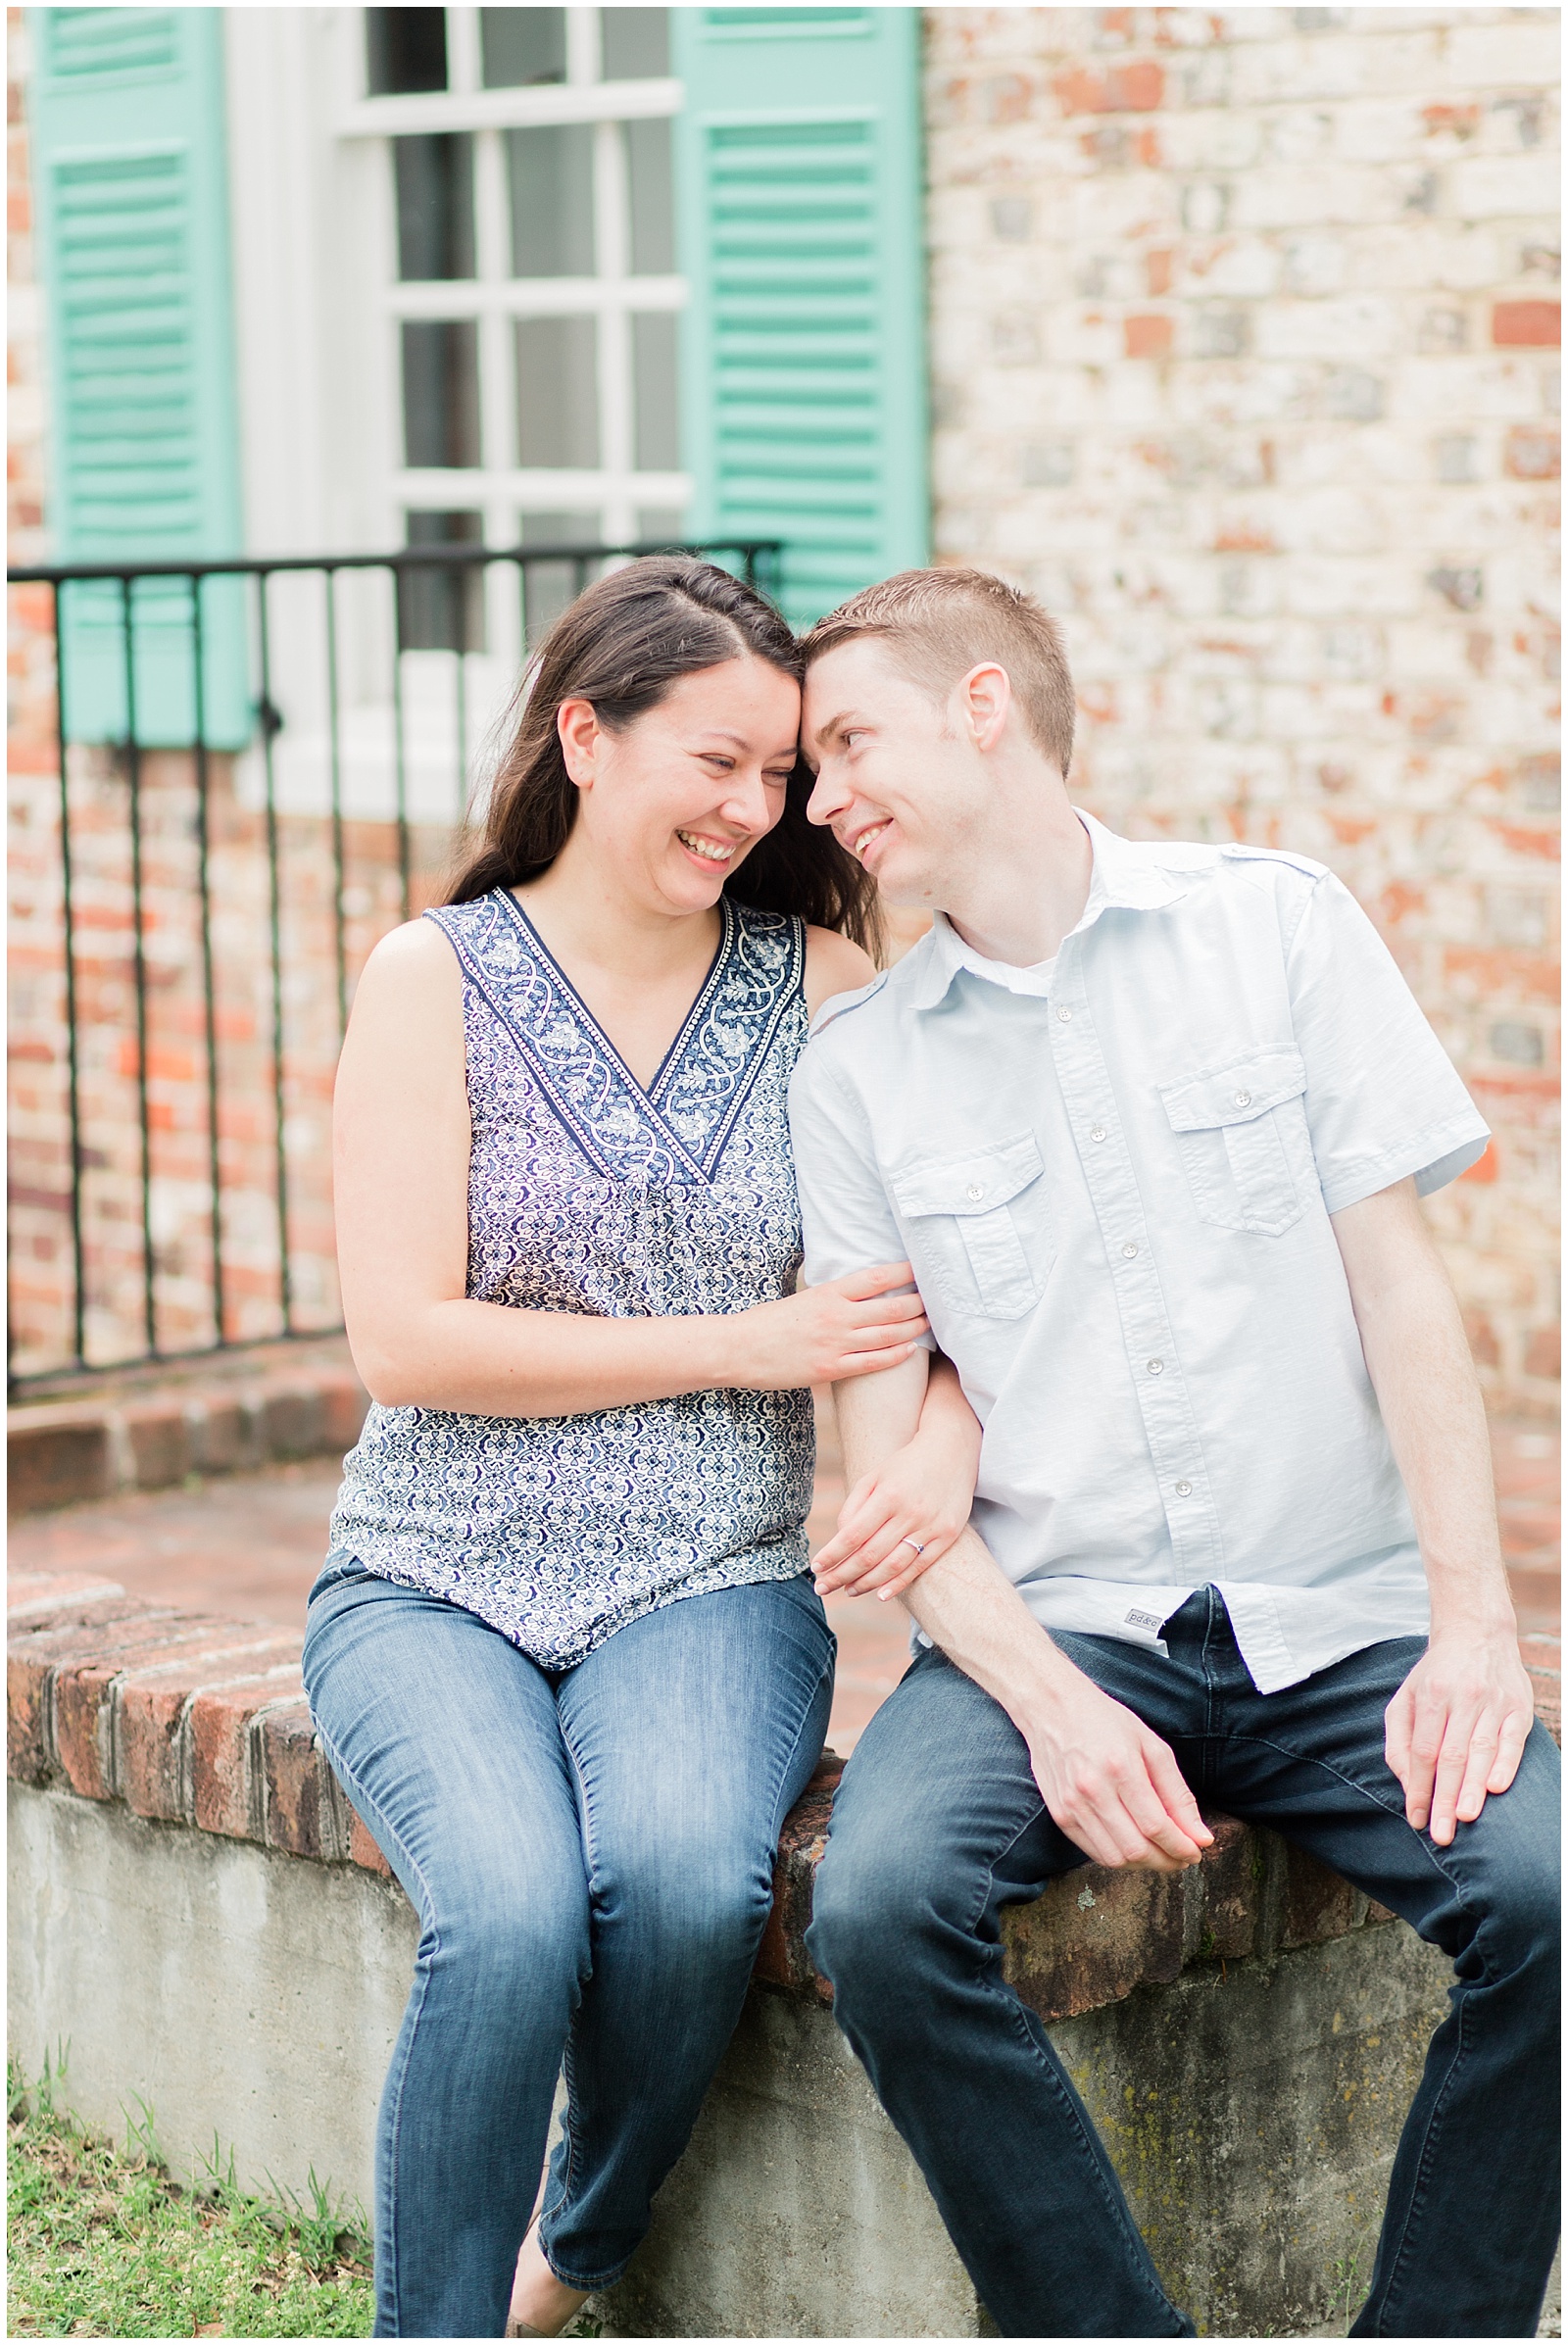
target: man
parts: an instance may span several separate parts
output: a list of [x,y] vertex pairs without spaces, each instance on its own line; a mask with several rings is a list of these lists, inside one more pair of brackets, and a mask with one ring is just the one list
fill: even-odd
[[891,904],[932,909],[934,928],[894,970],[823,1010],[791,1093],[810,1281],[907,1255],[941,1349],[956,1363],[984,1434],[972,1526],[937,1560],[856,1531],[856,1489],[914,1433],[927,1358],[837,1390],[851,1503],[817,1569],[824,1589],[902,1586],[921,1649],[854,1753],[838,1796],[808,1941],[846,2032],[918,2162],[984,2302],[1004,2334],[1192,2334],[1163,2292],[1104,2153],[1038,2021],[1003,1984],[998,1912],[1080,1862],[1179,1869],[1209,1841],[1197,1799],[1280,1831],[1396,1911],[1454,1958],[1457,1983],[1403,2133],[1360,2335],[1531,2334],[1546,2282],[1556,2225],[1556,1750],[1533,1715],[1497,1541],[1486,1420],[1455,1303],[1415,1201],[1479,1158],[1488,1134],[1367,919],[1323,867],[1291,854],[1119,840],[1068,804],[1073,694],[1055,626],[1031,601],[980,572],[910,572],[856,597],[810,634],[803,740],[817,777],[809,810],[860,857]]

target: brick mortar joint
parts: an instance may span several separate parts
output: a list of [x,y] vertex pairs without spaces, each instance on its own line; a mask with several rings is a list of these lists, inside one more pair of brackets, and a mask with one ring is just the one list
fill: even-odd
[[[202,1823],[197,1814],[197,1753],[192,1727],[197,1704],[233,1687],[263,1684],[270,1678],[298,1677],[298,1657],[264,1668],[235,1670],[222,1677],[209,1678],[189,1687],[181,1706],[175,1735],[175,1744],[180,1819],[194,1830],[210,1832],[214,1829]],[[256,1821],[257,1801],[251,1762],[253,1737],[269,1716],[299,1701],[298,1690],[265,1701],[248,1718],[239,1753],[243,1774],[244,1803],[248,1826]],[[261,1830],[248,1830],[243,1836],[269,1846],[263,1813]]]
[[[270,1802],[265,1748],[267,1724],[270,1719],[288,1710],[298,1708],[304,1698],[298,1691],[283,1693],[259,1705],[251,1715],[246,1729],[244,1758],[247,1818],[250,1826],[249,1837],[263,1845],[274,1845],[270,1830]],[[319,1758],[313,1735],[313,1754]]]
[[352,1865],[351,1844],[355,1813],[327,1757],[318,1734],[313,1734],[312,1744],[324,1817],[323,1842],[330,1838],[330,1853],[324,1846],[321,1861],[345,1866]]

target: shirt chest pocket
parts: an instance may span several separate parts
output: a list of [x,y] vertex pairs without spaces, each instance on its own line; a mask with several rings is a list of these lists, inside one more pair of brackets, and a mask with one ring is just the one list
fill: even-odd
[[1304,1108],[1305,1071],[1299,1053],[1290,1050],[1250,1053],[1218,1070],[1158,1087],[1200,1218],[1214,1227],[1267,1236],[1281,1235],[1300,1217],[1305,1205],[1293,1156],[1298,1164],[1309,1150]]
[[963,1312],[1003,1319],[1019,1318],[1037,1302],[1054,1251],[1050,1231],[1042,1154],[1032,1133],[961,1155],[912,1161],[889,1183],[907,1236],[916,1282],[928,1302],[939,1299]]

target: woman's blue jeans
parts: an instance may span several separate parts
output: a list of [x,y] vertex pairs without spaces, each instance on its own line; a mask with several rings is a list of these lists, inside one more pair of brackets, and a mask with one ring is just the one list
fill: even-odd
[[[1267,1697],[1253,1688],[1217,1590],[1201,1589],[1164,1627],[1168,1655],[1109,1638],[1060,1634],[1054,1639],[1077,1666],[1162,1735],[1202,1802],[1276,1830],[1397,1912],[1455,1964],[1450,2015],[1437,2030],[1398,2148],[1368,2298],[1351,2332],[1363,2336],[1528,2336],[1534,2333],[1552,2257],[1559,2210],[1559,1759],[1545,1729],[1535,1726],[1514,1783],[1443,1849],[1404,1821],[1402,1791],[1384,1760],[1383,1711],[1423,1650],[1422,1639],[1388,1640]],[[1040,2023],[1004,1982],[1000,1913],[1085,1860],[1045,1812],[1022,1738],[999,1705],[935,1650],[922,1653],[863,1734],[838,1790],[808,1945],[836,1989],[835,2014],[922,2170],[983,2301],[1004,2335],[1143,2337],[1193,2332],[1165,2296],[1102,2145]]]
[[766,1914],[779,1829],[820,1753],[831,1701],[834,1641],[808,1579],[769,1582],[675,1601],[629,1624],[569,1672],[546,1672],[471,1613],[331,1559],[312,1594],[304,1666],[313,1714],[330,1763],[412,1900],[421,1923],[415,1978],[380,2106],[375,2157],[377,2335],[501,2336],[516,2254],[536,2200],[556,2084],[564,2057],[570,2107],[548,2179],[539,2236],[558,2277],[584,2290],[615,2280],[644,2233],[652,2196],[680,2153],[740,2012]]

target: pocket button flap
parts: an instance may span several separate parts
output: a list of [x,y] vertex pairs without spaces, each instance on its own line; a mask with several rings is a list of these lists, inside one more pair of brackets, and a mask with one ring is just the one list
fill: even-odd
[[988,1212],[1006,1203],[1043,1173],[1043,1159],[1033,1134],[1024,1134],[1013,1140],[958,1157],[917,1161],[892,1177],[890,1185],[899,1206],[908,1215],[971,1215]]
[[1172,1128],[1177,1131],[1207,1129],[1252,1120],[1305,1091],[1305,1068],[1299,1053],[1292,1050],[1252,1054],[1216,1071],[1157,1087]]

